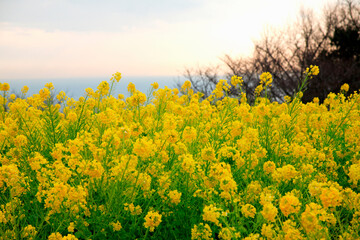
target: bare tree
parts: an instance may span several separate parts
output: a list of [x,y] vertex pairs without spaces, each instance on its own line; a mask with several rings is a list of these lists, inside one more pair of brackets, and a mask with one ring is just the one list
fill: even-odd
[[[203,98],[207,98],[211,93],[215,87],[220,78],[219,73],[219,66],[210,66],[203,68],[199,67],[196,69],[191,69],[189,68],[185,69],[185,71],[183,75],[185,78],[191,82],[192,88],[195,92],[200,92],[204,94]],[[183,83],[179,82],[176,84],[177,88],[181,89],[182,84]]]
[[[323,16],[317,16],[310,10],[301,9],[297,21],[282,30],[270,30],[265,32],[260,40],[254,42],[254,52],[251,57],[234,59],[227,55],[222,60],[227,70],[227,77],[228,81],[234,75],[242,76],[244,81],[243,89],[247,94],[249,101],[253,100],[253,92],[259,81],[259,75],[263,72],[270,72],[273,76],[273,84],[270,90],[270,100],[282,102],[285,95],[293,96],[302,80],[305,69],[311,65],[319,65],[321,74],[310,82],[303,98],[304,103],[310,101],[315,97],[319,97],[321,101],[331,92],[339,91],[341,85],[348,82],[353,90],[358,90],[360,86],[360,0],[343,0],[327,6],[323,12]],[[218,67],[213,69],[208,68],[191,71],[187,68],[185,76],[192,81],[195,91],[200,91],[207,95],[209,95],[219,79],[216,73]],[[240,93],[233,88],[230,92],[233,96]],[[194,78],[194,72],[198,77]]]

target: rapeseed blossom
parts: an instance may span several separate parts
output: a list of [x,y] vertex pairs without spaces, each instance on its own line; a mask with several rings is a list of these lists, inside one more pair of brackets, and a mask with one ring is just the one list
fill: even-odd
[[281,210],[285,217],[287,217],[292,213],[299,213],[301,204],[299,200],[296,196],[287,193],[285,196],[281,197],[279,205],[280,210]]
[[276,207],[271,203],[267,203],[263,206],[263,210],[261,212],[262,215],[266,220],[271,222],[275,222],[275,218],[277,215],[278,211]]
[[315,76],[319,74],[319,67],[314,65],[310,65],[310,67],[306,68],[305,73],[309,76]]
[[194,226],[191,230],[191,239],[194,240],[209,240],[213,239],[212,236],[212,231],[209,225],[207,224],[200,223],[200,224]]
[[241,87],[243,83],[243,81],[242,77],[240,77],[236,75],[235,75],[231,77],[231,85],[234,85],[232,86],[237,87],[239,85]]
[[113,74],[112,76],[118,83],[122,77],[121,74],[122,73],[117,72]]
[[212,205],[206,206],[204,207],[203,212],[203,219],[204,221],[208,221],[213,223],[217,225],[219,225],[220,224],[219,219],[221,213],[221,209],[216,207],[215,206],[211,204]]
[[341,88],[342,91],[347,92],[349,91],[349,85],[345,83],[345,84],[342,85]]
[[176,190],[172,191],[169,192],[169,196],[171,203],[177,204],[176,205],[180,203],[181,199],[181,197],[182,193],[181,193]]
[[114,231],[120,231],[122,228],[122,226],[120,222],[119,221],[111,223],[112,226]]
[[263,85],[267,86],[271,86],[272,81],[274,80],[272,80],[272,76],[269,72],[265,72],[261,74],[260,77],[260,84]]
[[[308,80],[319,72],[317,66],[310,66],[305,73],[303,87],[283,103],[273,103],[265,98],[273,79],[270,73],[261,73],[255,105],[248,105],[246,93],[241,89],[243,81],[240,76],[233,76],[230,81],[221,80],[210,97],[204,99],[202,94],[194,92],[188,80],[181,89],[160,88],[156,82],[150,85],[148,96],[137,90],[134,84],[128,84],[129,97],[119,94],[114,97],[114,87],[121,78],[121,73],[114,73],[110,81],[101,82],[96,91],[87,88],[79,100],[72,99],[64,92],[54,95],[56,87],[49,83],[35,95],[25,97],[29,88],[24,86],[20,97],[9,94],[10,85],[3,83],[0,87],[0,188],[2,202],[0,206],[0,239],[125,239],[146,238],[159,239],[176,237],[182,239],[359,239],[360,217],[359,167],[360,99],[358,92],[348,93],[351,86],[343,85],[338,94],[332,93],[321,104],[319,98],[303,105],[300,100]],[[242,92],[239,99],[231,98],[227,94],[235,88]]]
[[144,224],[145,228],[149,228],[150,232],[153,232],[155,228],[155,227],[159,226],[159,225],[161,222],[162,215],[161,215],[157,212],[149,211],[145,217],[145,222]]
[[10,85],[7,83],[0,83],[0,90],[3,91],[9,91],[10,89]]
[[243,205],[241,209],[241,211],[244,215],[246,217],[254,218],[256,213],[256,209],[253,205],[249,204],[245,204],[247,205]]
[[125,203],[124,205],[124,209],[127,211],[130,211],[131,215],[140,215],[142,212],[141,206],[138,205],[136,206],[135,207],[133,203],[127,204],[129,203]]
[[158,89],[159,85],[157,82],[155,82],[152,84],[151,85],[155,90]]

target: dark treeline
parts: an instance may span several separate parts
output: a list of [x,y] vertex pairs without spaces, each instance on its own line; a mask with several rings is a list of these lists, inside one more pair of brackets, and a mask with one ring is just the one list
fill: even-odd
[[[254,42],[254,51],[252,56],[244,58],[240,57],[235,59],[227,55],[222,58],[223,66],[214,66],[200,67],[196,69],[185,69],[184,77],[191,81],[194,92],[203,92],[205,97],[209,96],[219,80],[220,68],[226,68],[226,79],[230,80],[231,76],[236,75],[243,77],[244,82],[243,89],[251,103],[254,99],[254,90],[259,82],[259,75],[263,72],[270,72],[273,76],[273,82],[269,95],[272,101],[282,102],[286,95],[291,96],[295,94],[307,68],[311,65],[317,65],[320,69],[320,74],[310,81],[302,99],[304,103],[311,101],[317,96],[322,102],[330,92],[338,92],[344,83],[348,83],[350,87],[349,93],[360,89],[360,0],[342,0],[330,5],[325,6],[322,14],[316,14],[311,10],[301,10],[296,21],[292,24],[283,29],[279,29],[266,32],[260,40]],[[229,91],[229,96],[238,96],[240,91],[233,88]]]

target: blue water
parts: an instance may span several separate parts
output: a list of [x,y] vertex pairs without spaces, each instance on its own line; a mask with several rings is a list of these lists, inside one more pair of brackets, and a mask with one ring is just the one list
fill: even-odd
[[[63,91],[70,97],[74,98],[76,101],[80,97],[85,95],[85,89],[91,87],[95,92],[98,86],[102,81],[110,79],[108,78],[65,78],[61,79],[58,78],[54,79],[49,79],[11,80],[1,79],[0,82],[2,83],[6,82],[10,84],[10,92],[12,93],[19,94],[21,89],[25,84],[30,88],[26,96],[30,96],[39,92],[39,90],[43,88],[46,83],[52,82],[55,88],[55,93]],[[156,82],[159,84],[159,88],[163,88],[166,86],[169,88],[176,88],[176,83],[179,82],[183,83],[185,80],[184,78],[176,76],[146,76],[140,77],[132,76],[128,76],[122,78],[119,83],[117,83],[112,95],[116,96],[119,94],[124,94],[126,97],[130,95],[127,90],[127,87],[130,82],[135,83],[136,89],[146,94],[149,92],[152,83]]]

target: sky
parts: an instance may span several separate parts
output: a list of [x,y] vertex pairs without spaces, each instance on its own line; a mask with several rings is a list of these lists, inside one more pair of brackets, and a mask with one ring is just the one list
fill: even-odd
[[321,12],[323,6],[332,1],[328,0],[178,0],[34,0],[0,0],[0,79],[28,79],[94,77],[111,76],[112,73],[119,72],[128,76],[171,76],[182,75],[185,68],[189,68],[219,64],[225,54],[235,57],[251,55],[253,49],[253,41],[260,38],[265,29],[272,27],[279,27],[295,20],[301,7],[310,8],[317,12]]

